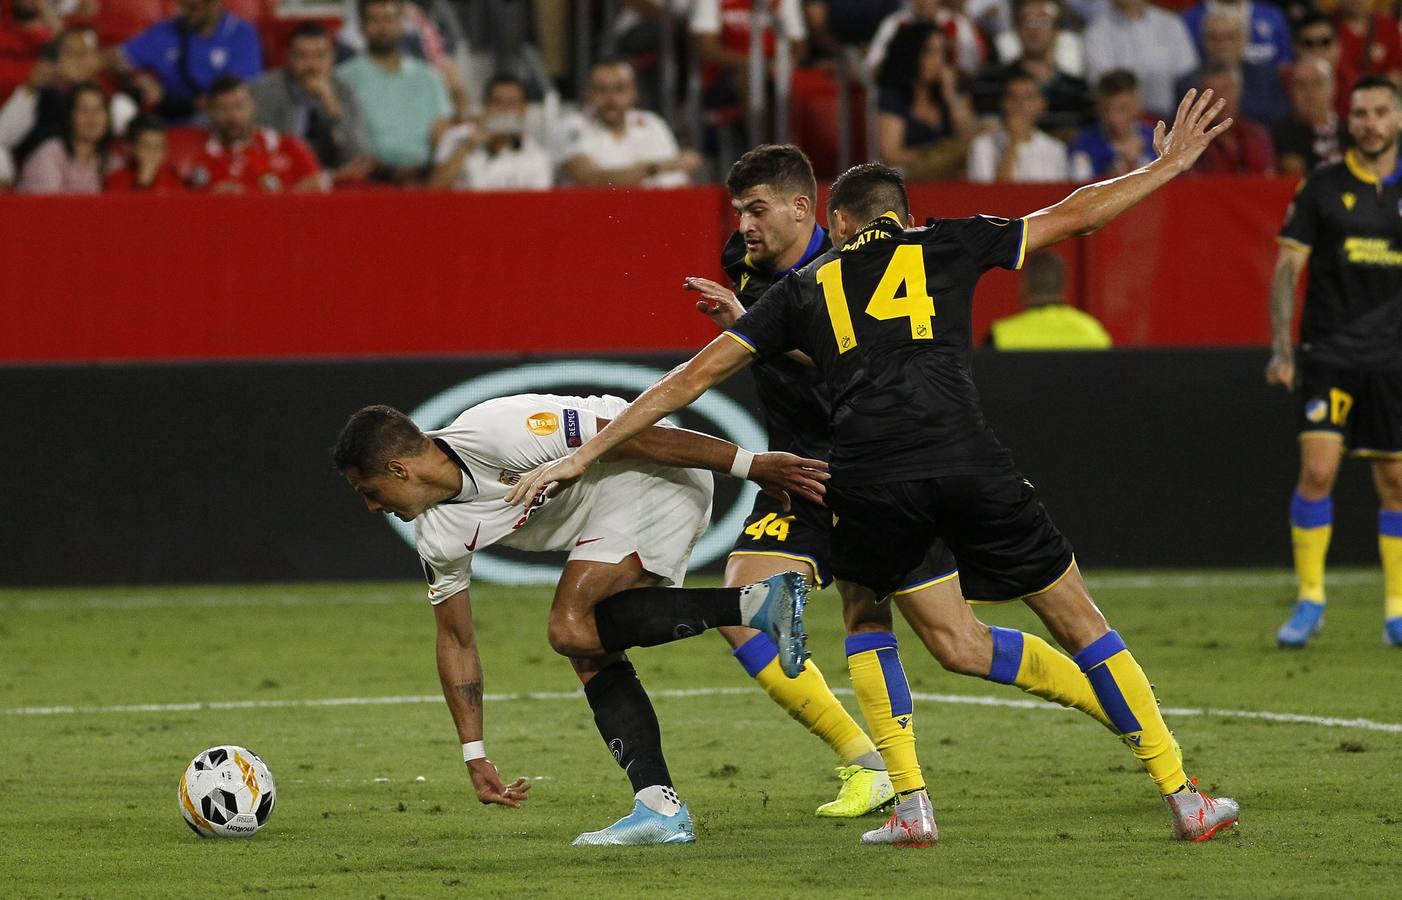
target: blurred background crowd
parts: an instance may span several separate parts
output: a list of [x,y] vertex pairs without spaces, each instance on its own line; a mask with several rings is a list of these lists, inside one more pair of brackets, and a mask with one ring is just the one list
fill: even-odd
[[1204,154],[1197,170],[1214,174],[1298,174],[1343,155],[1348,89],[1366,74],[1402,78],[1402,38],[1393,5],[1359,0],[1215,0],[1157,5],[1140,0],[0,0],[0,189],[35,194],[89,194],[111,191],[279,192],[372,189],[539,190],[565,185],[639,185],[664,188],[716,180],[744,149],[767,140],[799,142],[824,177],[863,159],[880,159],[904,169],[912,179],[988,182],[1082,182],[1128,171],[1152,158],[1153,122],[1168,117],[1188,87],[1214,89],[1238,124]]

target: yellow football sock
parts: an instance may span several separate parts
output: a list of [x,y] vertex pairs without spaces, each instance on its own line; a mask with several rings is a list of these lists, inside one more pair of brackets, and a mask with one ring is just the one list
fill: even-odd
[[885,761],[893,787],[899,795],[923,789],[925,784],[916,752],[913,719],[913,703],[909,688],[898,654],[896,636],[889,632],[863,632],[847,637],[846,644],[849,672],[856,697],[876,746]]
[[1290,515],[1294,563],[1298,581],[1298,599],[1325,603],[1324,577],[1326,558],[1332,531],[1332,501],[1329,497],[1312,501],[1303,499],[1297,492],[1292,499]]
[[1385,599],[1385,618],[1390,619],[1402,617],[1402,511],[1379,510],[1379,549],[1384,577]]
[[1075,655],[1075,660],[1088,679],[1116,731],[1123,736],[1131,750],[1144,766],[1162,794],[1169,794],[1181,788],[1187,779],[1174,747],[1174,741],[1162,718],[1150,685],[1143,671],[1117,633],[1113,629]]
[[753,677],[772,699],[812,733],[824,741],[844,763],[850,764],[860,756],[877,753],[875,745],[833,694],[815,663],[809,659],[798,677],[790,679],[784,674],[776,657],[772,659]]
[[1030,694],[1083,712],[1111,730],[1116,731],[1087,678],[1073,660],[1056,650],[1038,636],[1016,630],[992,626],[990,630],[993,642],[993,662],[987,680],[1015,686]]

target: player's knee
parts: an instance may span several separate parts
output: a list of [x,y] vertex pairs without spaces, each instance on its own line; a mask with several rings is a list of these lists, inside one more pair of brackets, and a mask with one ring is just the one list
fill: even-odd
[[1375,470],[1375,481],[1379,498],[1384,508],[1392,510],[1402,509],[1402,469],[1394,466],[1377,466]]
[[1301,467],[1298,491],[1303,499],[1312,501],[1327,498],[1331,492],[1337,470],[1337,463],[1330,461],[1305,461]]
[[583,622],[575,619],[557,618],[552,617],[548,626],[548,640],[553,650],[558,654],[569,657],[585,656],[597,652],[598,638]]

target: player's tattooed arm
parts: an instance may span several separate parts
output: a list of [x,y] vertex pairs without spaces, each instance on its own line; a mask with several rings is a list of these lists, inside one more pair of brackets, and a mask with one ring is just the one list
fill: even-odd
[[483,739],[483,681],[481,665],[475,639],[469,595],[467,591],[460,591],[433,608],[437,627],[436,646],[436,661],[445,698],[462,743]]
[[1298,285],[1310,252],[1303,245],[1281,242],[1273,275],[1270,296],[1270,313],[1272,333],[1272,353],[1266,368],[1266,383],[1283,386],[1288,389],[1293,388],[1295,372],[1291,334]]
[[453,686],[467,707],[480,710],[483,704],[483,689],[481,681],[471,681],[473,682],[460,683]]

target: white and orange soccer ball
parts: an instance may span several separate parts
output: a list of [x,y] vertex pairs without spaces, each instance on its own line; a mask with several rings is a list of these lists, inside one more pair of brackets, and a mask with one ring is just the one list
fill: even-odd
[[182,816],[191,829],[202,837],[250,837],[262,828],[269,819],[276,801],[276,788],[272,774],[261,758],[244,747],[223,745],[206,750],[195,757],[179,779],[178,799]]

